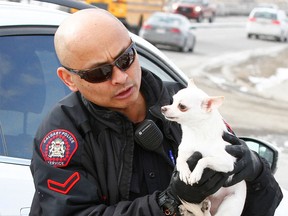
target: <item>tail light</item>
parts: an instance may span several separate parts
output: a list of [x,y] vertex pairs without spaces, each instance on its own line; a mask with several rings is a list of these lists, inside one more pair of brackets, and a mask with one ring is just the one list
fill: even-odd
[[256,20],[256,18],[255,17],[251,17],[247,20],[250,22],[255,22]]
[[279,25],[280,25],[280,21],[278,20],[272,20],[272,24]]
[[146,30],[151,30],[152,28],[152,26],[148,24],[143,24],[142,28]]
[[181,33],[181,31],[177,28],[171,28],[170,31],[172,33]]

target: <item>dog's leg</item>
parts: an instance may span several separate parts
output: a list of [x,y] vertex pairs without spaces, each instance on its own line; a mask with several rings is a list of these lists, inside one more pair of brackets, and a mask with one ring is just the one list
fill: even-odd
[[242,181],[237,184],[225,189],[229,190],[229,195],[227,195],[219,207],[215,215],[216,216],[240,216],[243,210],[246,198],[246,185],[245,181]]
[[[190,154],[186,154],[186,152],[181,152],[181,156],[180,158],[179,155],[177,159],[176,160],[176,166],[177,170],[179,173],[179,178],[184,182],[187,184],[188,184],[189,177],[191,173],[191,172],[187,163],[187,159],[189,158]],[[180,156],[180,153],[178,153],[179,154]]]
[[225,156],[209,157],[205,157],[199,160],[195,168],[192,173],[191,173],[188,181],[191,185],[198,182],[201,178],[204,170],[206,168],[210,168],[213,170],[220,172],[229,172],[233,170],[234,168],[234,161],[233,157],[224,155]]
[[211,216],[210,212],[211,204],[210,200],[206,199],[202,202],[202,208],[200,209],[204,212],[204,216]]

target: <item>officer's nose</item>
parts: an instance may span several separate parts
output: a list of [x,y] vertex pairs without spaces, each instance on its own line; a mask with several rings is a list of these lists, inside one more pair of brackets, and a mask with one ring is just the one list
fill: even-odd
[[128,77],[127,71],[129,70],[129,69],[125,71],[123,71],[117,67],[115,66],[114,65],[111,79],[112,84],[116,85],[117,84],[124,84],[126,81]]

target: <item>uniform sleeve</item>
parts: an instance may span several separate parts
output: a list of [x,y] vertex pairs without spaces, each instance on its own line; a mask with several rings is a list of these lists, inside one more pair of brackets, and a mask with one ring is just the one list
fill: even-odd
[[97,179],[95,179],[80,167],[73,165],[62,168],[52,166],[42,159],[42,155],[40,155],[35,150],[33,154],[33,159],[30,166],[33,177],[36,190],[31,208],[30,216],[39,215],[45,216],[52,215],[70,216],[75,215],[105,215],[110,216],[129,215],[133,216],[142,215],[152,215],[159,216],[163,214],[156,201],[156,193],[135,199],[134,201],[121,201],[113,205],[108,205],[104,203],[106,198],[99,196],[97,185]]
[[263,170],[259,177],[252,182],[247,183],[247,196],[246,201],[242,215],[243,216],[270,216],[274,215],[276,209],[281,201],[283,197],[282,191],[279,186],[271,172],[270,167],[268,163],[265,159],[261,159],[263,164]]

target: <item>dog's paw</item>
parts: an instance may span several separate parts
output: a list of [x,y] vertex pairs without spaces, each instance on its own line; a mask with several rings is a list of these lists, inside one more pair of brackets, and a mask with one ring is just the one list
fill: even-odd
[[191,173],[191,172],[188,166],[186,167],[187,166],[182,166],[184,167],[180,167],[182,168],[178,170],[179,172],[179,176],[180,180],[186,183],[187,185],[189,182],[189,177]]
[[202,204],[201,211],[203,212],[204,216],[211,216],[210,211],[211,207],[211,203],[210,200],[206,199],[200,204]]
[[203,171],[195,169],[194,169],[192,173],[190,175],[188,181],[189,184],[192,185],[195,183],[199,183],[197,182],[201,179]]

